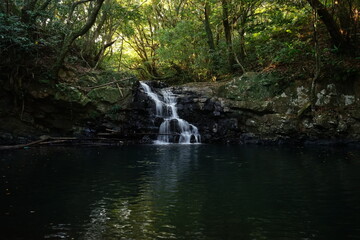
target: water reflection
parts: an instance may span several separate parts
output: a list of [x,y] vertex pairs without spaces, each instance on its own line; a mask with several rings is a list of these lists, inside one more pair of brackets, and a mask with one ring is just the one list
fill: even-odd
[[[117,239],[121,237],[128,239],[176,239],[176,226],[170,221],[165,220],[175,213],[178,202],[177,194],[180,188],[179,184],[186,176],[189,172],[190,168],[197,165],[198,153],[198,149],[199,145],[162,145],[160,146],[148,146],[149,152],[136,161],[138,167],[145,168],[139,180],[141,182],[137,195],[130,198],[104,198],[93,204],[94,208],[91,212],[89,218],[91,219],[83,236],[84,239]],[[111,212],[106,210],[111,208]]]
[[8,153],[1,156],[0,169],[5,188],[0,198],[1,209],[0,220],[3,239],[134,239],[138,240],[157,239],[320,239],[360,239],[360,223],[357,217],[360,213],[360,189],[357,185],[360,181],[360,154],[359,150],[325,149],[278,148],[200,145],[150,145],[103,149],[48,149],[32,150]]

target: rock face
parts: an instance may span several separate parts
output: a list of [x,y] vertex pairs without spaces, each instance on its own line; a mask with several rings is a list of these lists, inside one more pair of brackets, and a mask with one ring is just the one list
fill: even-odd
[[[39,84],[35,83],[31,85],[23,99],[22,104],[13,102],[14,97],[11,92],[0,88],[0,103],[3,107],[0,113],[0,120],[3,124],[0,125],[0,144],[10,144],[26,142],[32,139],[37,139],[40,135],[65,136],[94,137],[98,132],[103,131],[108,128],[115,129],[120,128],[117,126],[125,125],[125,120],[121,118],[124,114],[119,116],[118,112],[129,112],[129,107],[133,100],[133,90],[138,81],[134,78],[112,75],[110,80],[104,79],[104,75],[86,74],[74,84],[74,82],[69,83],[65,82],[60,83],[53,87],[45,84]],[[104,84],[104,81],[110,82],[114,81],[114,84]],[[121,80],[116,83],[116,79]],[[121,81],[122,77],[126,80]]]
[[[289,143],[300,144],[324,144],[357,143],[360,139],[360,80],[358,76],[347,80],[346,85],[342,82],[322,81],[317,84],[314,105],[310,104],[310,81],[303,81],[287,83],[285,78],[273,75],[256,73],[247,73],[226,83],[196,83],[173,87],[169,88],[178,98],[177,106],[179,116],[199,128],[202,142],[238,143],[271,144]],[[100,133],[113,133],[117,137],[139,143],[148,143],[155,139],[162,119],[155,116],[155,104],[144,92],[135,78],[121,83],[101,87],[79,88],[64,84],[59,84],[56,89],[38,88],[30,89],[20,120],[18,115],[9,118],[9,112],[4,109],[11,104],[6,92],[0,92],[1,103],[0,116],[3,123],[0,127],[0,142],[21,142],[24,137],[49,134],[96,136]],[[168,87],[160,82],[148,82],[155,91]]]
[[248,73],[227,83],[215,87],[196,85],[183,86],[171,88],[173,92],[179,95],[178,107],[180,116],[198,127],[204,142],[217,142],[269,144],[291,143],[298,144],[339,144],[356,143],[360,138],[360,102],[359,79],[353,79],[351,85],[345,87],[341,84],[327,83],[319,83],[316,90],[315,106],[311,107],[310,100],[310,83],[296,82],[282,88],[281,79],[254,73]]

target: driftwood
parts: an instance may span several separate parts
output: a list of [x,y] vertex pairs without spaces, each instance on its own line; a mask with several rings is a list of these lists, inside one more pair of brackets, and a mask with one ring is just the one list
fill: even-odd
[[8,146],[0,146],[0,150],[4,150],[19,149],[27,147],[34,145],[39,144],[45,141],[49,140],[49,138],[45,138],[32,142],[25,144],[14,145]]
[[79,138],[73,137],[50,137],[47,139],[56,140],[76,140]]
[[68,142],[70,140],[54,140],[50,141],[47,141],[39,143],[41,145],[47,145],[56,144]]
[[22,144],[5,146],[0,146],[0,150],[11,150],[20,149],[32,146],[41,145],[39,146],[50,145],[57,145],[69,143],[76,145],[87,145],[98,146],[109,145],[110,143],[121,142],[122,140],[114,138],[109,139],[109,138],[87,138],[65,137],[55,137],[45,136],[39,140],[31,142],[26,144]]

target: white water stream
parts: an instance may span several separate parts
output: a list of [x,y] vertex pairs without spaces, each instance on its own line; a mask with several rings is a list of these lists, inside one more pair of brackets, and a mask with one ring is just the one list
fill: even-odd
[[162,90],[160,95],[158,95],[151,90],[150,86],[145,83],[140,82],[141,86],[146,94],[153,100],[156,106],[156,116],[164,119],[160,126],[159,130],[159,134],[154,144],[168,144],[173,142],[179,134],[178,143],[184,144],[197,143],[201,143],[201,137],[197,127],[180,118],[179,118],[176,105],[177,99],[175,95],[169,90]]

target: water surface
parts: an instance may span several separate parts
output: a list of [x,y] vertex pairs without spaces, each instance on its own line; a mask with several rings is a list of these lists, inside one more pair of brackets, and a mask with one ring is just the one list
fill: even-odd
[[327,239],[360,239],[360,151],[355,149],[300,148],[241,146],[193,145],[143,145],[114,148],[43,148],[0,153],[0,239],[132,239],[136,240],[159,239],[245,239]]

